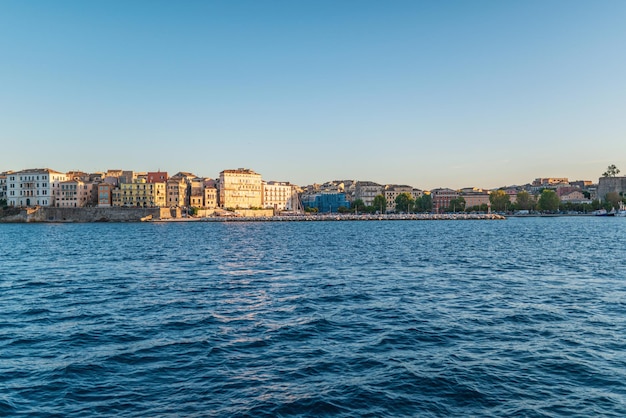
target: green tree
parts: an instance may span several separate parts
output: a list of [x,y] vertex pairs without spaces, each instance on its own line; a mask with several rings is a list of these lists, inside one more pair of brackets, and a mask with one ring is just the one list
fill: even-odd
[[620,170],[613,164],[609,166],[608,165],[607,171],[602,174],[603,177],[616,177],[620,172]]
[[7,205],[7,200],[5,199],[0,199],[0,207],[6,207]]
[[364,212],[366,211],[366,207],[363,200],[361,199],[357,199],[352,203],[352,207],[355,211],[360,212]]
[[461,212],[465,210],[466,200],[461,196],[458,197],[453,199],[450,202],[448,209],[449,212],[457,212],[461,211]]
[[558,196],[554,190],[544,189],[541,194],[538,201],[538,208],[543,211],[557,211],[559,208],[560,200]]
[[376,211],[380,211],[380,213],[385,213],[386,211],[387,203],[385,198],[382,194],[378,194],[380,195],[375,196],[373,201],[373,205],[372,206],[374,207]]
[[422,196],[416,199],[414,206],[416,212],[428,212],[432,211],[433,204],[432,201],[432,196],[429,194],[423,194]]
[[611,208],[613,208],[617,209],[622,199],[621,198],[617,192],[610,192],[605,195],[605,201],[611,205]]
[[527,191],[520,191],[517,195],[516,199],[515,206],[517,210],[529,210],[533,208],[535,203],[534,200],[531,196]]
[[510,206],[510,198],[508,194],[503,190],[498,190],[490,193],[489,198],[491,205],[492,210],[499,212],[507,210]]
[[396,212],[410,212],[413,207],[415,201],[410,193],[405,192],[400,194],[396,197],[395,202]]

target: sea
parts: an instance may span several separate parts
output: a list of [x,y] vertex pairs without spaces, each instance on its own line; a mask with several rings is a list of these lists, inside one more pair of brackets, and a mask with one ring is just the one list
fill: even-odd
[[15,417],[622,417],[626,416],[626,218],[555,217],[551,218],[512,218],[500,221],[190,222],[164,223],[0,224],[0,416]]

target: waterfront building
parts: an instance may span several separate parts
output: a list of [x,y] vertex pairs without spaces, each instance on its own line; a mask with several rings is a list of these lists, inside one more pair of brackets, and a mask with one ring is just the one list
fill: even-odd
[[6,181],[8,172],[2,172],[4,173],[0,173],[0,200],[5,200],[6,202],[7,196],[7,185]]
[[61,182],[58,193],[55,197],[55,201],[54,206],[59,207],[77,207],[94,206],[96,203],[96,193],[97,189],[93,182],[85,182],[79,179],[85,176],[75,176],[75,180],[68,180]]
[[103,182],[98,184],[98,207],[112,207],[112,200],[113,192],[115,185],[107,182]]
[[171,176],[167,181],[166,186],[167,202],[167,206],[172,207],[181,207],[188,206],[188,197],[189,195],[188,184],[184,178],[180,176]]
[[[189,206],[193,207],[202,208],[207,208],[207,194],[206,196],[205,191],[207,184],[211,184],[212,180],[207,178],[196,177],[190,180],[189,185],[190,194],[189,197]],[[216,207],[213,201],[211,208]],[[211,197],[210,193],[208,197]],[[214,184],[212,187],[214,188]],[[215,198],[211,199],[214,200]]]
[[119,187],[113,189],[112,206],[133,207],[166,207],[166,183],[148,183],[143,179],[137,179],[132,183],[120,183]]
[[207,208],[212,209],[217,207],[218,199],[218,193],[217,189],[214,184],[211,186],[205,185],[204,192],[204,207]]
[[8,174],[6,179],[7,191],[7,202],[9,206],[53,206],[55,203],[55,198],[58,194],[60,189],[60,183],[67,180],[67,175],[48,168],[42,169],[28,169]]
[[302,204],[305,209],[316,209],[320,213],[337,213],[340,207],[348,209],[350,208],[350,203],[347,199],[345,193],[316,193],[312,194],[302,194]]
[[386,211],[389,212],[395,212],[396,205],[395,201],[398,196],[403,193],[408,193],[414,200],[421,197],[423,195],[423,191],[419,189],[416,189],[411,186],[405,185],[386,185],[384,189],[384,196],[387,204]]
[[263,182],[263,198],[262,207],[274,209],[276,211],[295,210],[298,206],[297,202],[298,196],[296,189],[296,187],[288,182],[282,182],[271,181],[267,182]]
[[382,195],[384,190],[384,186],[370,181],[356,181],[354,200],[359,199],[363,201],[366,206],[372,206],[375,196]]
[[490,206],[489,192],[479,188],[464,188],[459,191],[459,197],[462,197],[465,201],[465,208],[468,208],[485,205]]
[[431,194],[433,206],[433,211],[437,213],[442,213],[445,209],[449,207],[452,200],[457,198],[460,194],[456,191],[448,188],[438,188],[431,190]]
[[261,208],[263,200],[262,195],[263,191],[261,175],[249,169],[240,168],[238,169],[225,170],[220,172],[219,187],[218,185],[219,194],[219,206],[222,208],[239,208],[243,209],[252,208]]

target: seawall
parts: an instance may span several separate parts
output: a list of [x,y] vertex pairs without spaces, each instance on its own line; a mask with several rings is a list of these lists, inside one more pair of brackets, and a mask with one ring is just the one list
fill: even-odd
[[29,208],[21,210],[19,214],[13,214],[8,216],[0,217],[0,222],[9,223],[52,222],[136,222],[154,219],[167,219],[171,217],[170,209],[166,208],[124,208],[118,207],[98,208],[69,208],[39,207],[37,208]]

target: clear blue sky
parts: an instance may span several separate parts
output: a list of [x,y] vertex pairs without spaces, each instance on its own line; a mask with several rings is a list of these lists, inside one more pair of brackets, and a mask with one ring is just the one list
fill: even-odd
[[6,0],[0,1],[0,170],[48,167],[61,171],[73,169],[92,171],[119,168],[141,171],[189,171],[214,178],[224,168],[249,167],[262,174],[265,179],[291,181],[301,185],[337,179],[353,179],[410,184],[419,188],[480,186],[487,187],[526,183],[537,177],[553,176],[595,180],[613,162],[626,174],[626,1],[497,1],[151,1],[38,1]]

